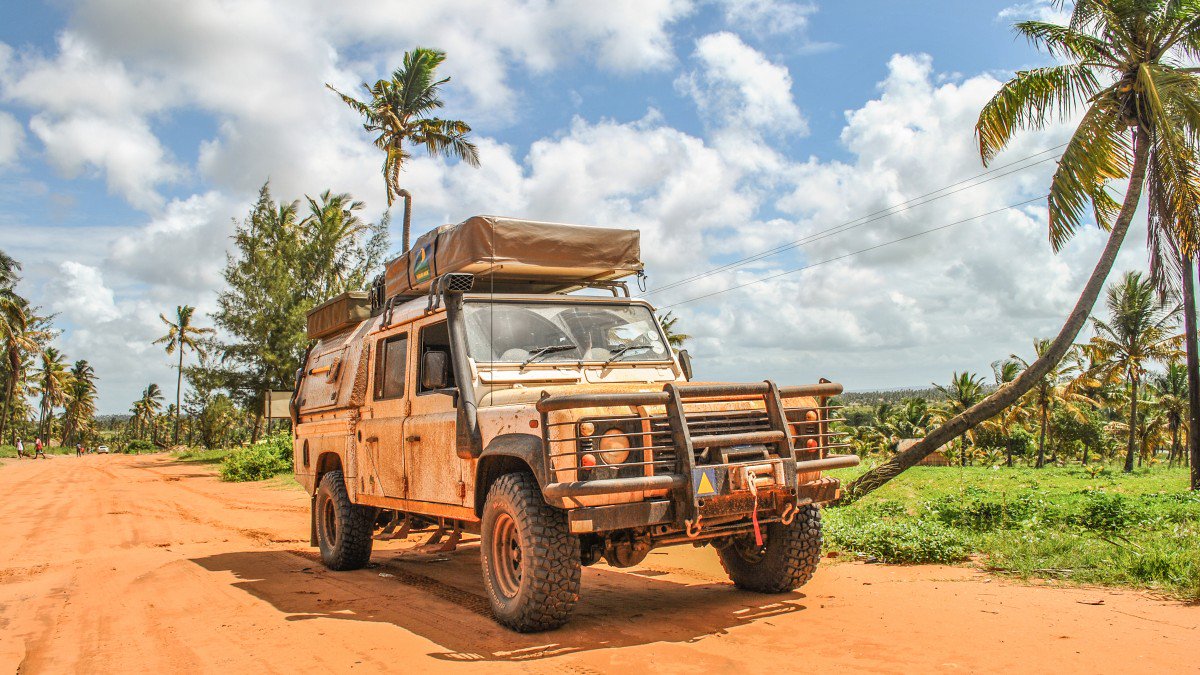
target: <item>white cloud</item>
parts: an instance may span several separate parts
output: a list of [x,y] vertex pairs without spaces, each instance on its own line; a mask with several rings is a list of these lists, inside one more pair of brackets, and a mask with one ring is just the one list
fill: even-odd
[[717,126],[753,129],[762,132],[789,132],[801,135],[807,134],[807,124],[792,96],[792,81],[786,66],[773,64],[762,54],[731,33],[723,32],[704,36],[697,41],[694,56],[701,68],[677,79],[676,88],[693,99],[704,117]]
[[48,294],[51,299],[51,308],[69,321],[86,324],[111,321],[119,316],[113,291],[105,285],[99,269],[73,261],[65,261],[58,266],[58,274],[48,285]]
[[756,35],[801,33],[807,29],[809,17],[818,11],[816,2],[785,0],[718,0],[718,4],[722,6],[726,23],[736,30],[748,30]]
[[0,111],[0,168],[15,163],[24,141],[24,131],[20,122],[9,113]]
[[1033,20],[1061,24],[1066,24],[1069,20],[1071,12],[1070,3],[1060,3],[1053,0],[1033,0],[1028,2],[1017,3],[1004,8],[997,14],[997,19],[1001,21],[1015,21]]

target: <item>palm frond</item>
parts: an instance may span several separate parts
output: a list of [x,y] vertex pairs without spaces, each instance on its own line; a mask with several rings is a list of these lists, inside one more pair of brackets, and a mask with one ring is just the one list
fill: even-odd
[[1068,64],[1019,72],[1003,85],[981,111],[975,129],[981,155],[985,165],[1005,146],[1017,129],[1042,129],[1053,119],[1052,112],[1057,112],[1056,119],[1063,120],[1071,116],[1077,108],[1101,90],[1096,70],[1091,65]]

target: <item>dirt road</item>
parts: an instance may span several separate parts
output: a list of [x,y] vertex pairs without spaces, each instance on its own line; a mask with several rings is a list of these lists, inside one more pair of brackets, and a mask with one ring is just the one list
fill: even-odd
[[957,568],[830,564],[800,593],[770,597],[737,591],[727,583],[711,549],[671,549],[653,553],[643,566],[624,571],[598,565],[584,571],[583,598],[569,627],[541,635],[512,634],[490,621],[478,568],[477,544],[445,557],[416,554],[402,543],[377,547],[372,568],[348,573],[326,572],[307,545],[307,496],[299,491],[217,482],[209,468],[175,463],[162,456],[90,456],[4,463],[0,477],[0,672],[275,672],[476,669],[537,672],[734,672],[750,666],[809,670],[824,666],[856,671],[1185,671],[1196,666],[1195,650],[1200,643],[1200,609],[1122,591],[1027,587]]

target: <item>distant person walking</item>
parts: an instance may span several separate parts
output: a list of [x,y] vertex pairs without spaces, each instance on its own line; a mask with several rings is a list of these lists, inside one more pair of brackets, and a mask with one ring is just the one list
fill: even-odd
[[22,439],[17,438],[16,443],[16,450],[18,458],[19,459],[24,457],[24,448]]
[[83,452],[83,447],[81,443],[77,443],[76,447],[76,451],[77,457],[81,456]]
[[40,456],[42,458],[47,460],[47,458],[44,452],[44,445],[42,440],[40,437],[35,439],[35,454],[33,458],[35,459]]

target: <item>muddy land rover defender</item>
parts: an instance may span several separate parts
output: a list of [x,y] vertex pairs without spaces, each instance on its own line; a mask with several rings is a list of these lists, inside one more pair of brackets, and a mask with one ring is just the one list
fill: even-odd
[[840,484],[821,471],[857,464],[857,457],[830,453],[840,446],[830,429],[830,398],[842,390],[834,383],[792,386],[692,382],[687,353],[674,354],[648,303],[631,297],[621,278],[641,272],[638,231],[571,226],[491,217],[476,217],[427,233],[388,267],[368,292],[340,295],[309,313],[309,336],[315,340],[299,373],[292,401],[296,476],[312,496],[311,540],[330,570],[351,570],[368,564],[374,539],[390,540],[428,531],[427,551],[453,551],[464,533],[480,534],[483,579],[498,622],[521,632],[563,625],[579,597],[581,567],[603,561],[618,568],[636,565],[655,547],[682,544],[713,546],[735,586],[771,594],[795,589],[811,578],[821,553],[820,504],[836,499]]

